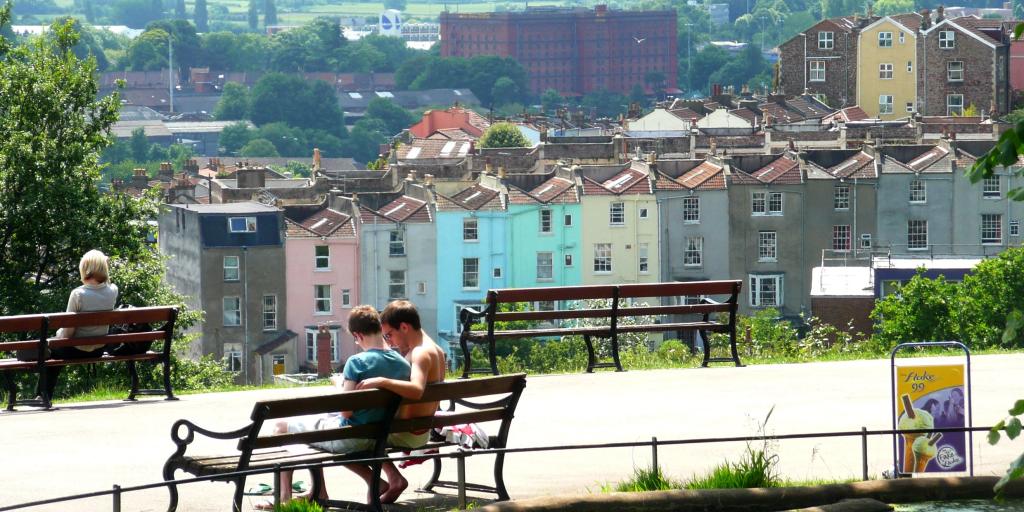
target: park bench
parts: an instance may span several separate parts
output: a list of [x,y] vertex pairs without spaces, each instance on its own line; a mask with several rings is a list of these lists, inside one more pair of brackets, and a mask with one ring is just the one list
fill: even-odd
[[[588,374],[596,368],[613,367],[618,371],[623,371],[619,357],[619,335],[624,333],[698,331],[706,343],[702,364],[703,368],[714,362],[730,362],[742,367],[736,347],[736,313],[741,280],[724,280],[641,284],[601,285],[507,289],[495,289],[487,291],[485,308],[481,311],[466,307],[461,311],[459,321],[462,327],[460,341],[464,362],[462,379],[473,373],[488,373],[498,375],[496,345],[497,339],[546,338],[565,336],[583,336],[588,352]],[[708,332],[725,332],[729,334],[731,357],[711,357]],[[471,364],[471,344],[487,344],[490,368],[473,368]],[[613,363],[597,362],[593,338],[606,338],[610,340]],[[501,311],[501,305],[514,303],[549,304],[554,309],[526,311]],[[520,329],[501,330],[499,323],[515,321],[545,322],[549,325]],[[678,302],[687,297],[695,304],[631,306],[638,299],[656,299],[660,302]],[[594,309],[586,308],[582,300],[601,299],[608,301],[608,306]],[[656,317],[653,323],[622,322],[628,317]],[[603,325],[577,325],[580,319],[599,319]],[[701,315],[699,321],[678,321],[679,315]],[[724,301],[711,300],[708,296],[727,296]],[[482,323],[483,329],[473,329]]]
[[[0,341],[0,354],[8,353],[11,357],[0,356],[0,371],[8,397],[7,410],[12,411],[16,405],[28,405],[50,409],[52,397],[43,395],[34,399],[19,399],[16,381],[13,374],[24,372],[38,374],[40,389],[46,389],[46,368],[56,366],[119,362],[126,362],[130,380],[130,389],[127,400],[135,400],[136,395],[165,395],[168,400],[175,400],[170,380],[172,339],[178,308],[162,306],[124,309],[102,312],[58,313],[0,317],[0,334],[18,341]],[[163,347],[153,351],[139,344],[136,353],[117,355],[105,354],[99,357],[79,359],[63,359],[52,357],[47,348],[93,345],[110,345],[150,343],[163,340]],[[50,333],[65,327],[81,327],[123,324],[150,324],[157,328],[147,332],[131,332],[91,337],[71,338],[50,337]],[[163,365],[163,389],[140,389],[136,362],[149,362]],[[20,360],[12,356],[18,351],[36,351],[33,360]]]
[[[187,420],[179,420],[172,425],[171,436],[177,448],[164,465],[164,479],[169,482],[170,501],[168,512],[177,510],[178,496],[173,474],[178,470],[197,476],[234,483],[233,511],[241,511],[245,478],[226,474],[242,471],[381,457],[404,450],[387,446],[388,434],[472,423],[500,422],[497,434],[490,437],[489,448],[505,448],[515,409],[526,382],[525,374],[429,384],[420,400],[403,400],[397,395],[385,390],[362,390],[307,397],[259,401],[253,406],[250,423],[232,432],[215,432],[202,428]],[[373,408],[387,409],[387,419],[377,423],[323,430],[273,435],[263,427],[285,418]],[[219,440],[237,440],[236,449],[225,455],[186,455],[187,449],[197,434]],[[396,419],[394,414],[401,405],[436,401],[450,402],[449,411],[432,417]],[[343,454],[332,453],[311,447],[307,443],[339,440],[344,439],[372,439],[373,447],[365,451]],[[497,453],[493,467],[494,485],[465,484],[465,489],[496,494],[500,501],[509,499],[503,477],[504,453]],[[423,489],[428,491],[435,487],[458,488],[458,482],[439,480],[443,459],[435,457],[433,474]],[[455,444],[431,440],[422,450],[456,448]],[[379,498],[379,489],[373,489],[374,502],[367,505],[373,510],[383,510]],[[371,463],[376,488],[379,481],[382,462]],[[367,507],[360,504],[331,500],[331,507]],[[502,396],[485,402],[473,402],[471,398]],[[319,496],[318,483],[314,481],[311,496]]]

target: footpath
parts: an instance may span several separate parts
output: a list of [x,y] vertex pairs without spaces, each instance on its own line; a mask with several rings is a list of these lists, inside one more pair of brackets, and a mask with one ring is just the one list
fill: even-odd
[[[521,447],[639,441],[759,435],[759,423],[774,408],[764,432],[770,435],[891,428],[889,360],[798,364],[596,373],[529,377],[510,435],[510,447]],[[53,411],[20,410],[0,413],[0,506],[66,495],[162,481],[162,465],[174,448],[169,435],[172,422],[184,417],[208,429],[228,431],[245,425],[254,400],[323,394],[331,388],[313,387],[186,395],[174,403],[145,397],[134,403],[115,401],[60,405]],[[513,499],[553,495],[582,495],[599,492],[602,484],[626,479],[635,468],[650,465],[650,448],[583,450],[508,455],[505,468],[506,482]],[[782,477],[794,479],[855,479],[861,475],[861,447],[859,438],[824,438],[773,443]],[[1020,378],[1024,355],[997,355],[973,357],[973,414],[975,426],[988,426],[1002,419],[1015,400],[1024,398],[1024,379]],[[705,471],[726,459],[735,460],[746,447],[740,443],[659,448],[659,462],[670,478],[683,479]],[[228,511],[233,486],[222,483],[198,483],[180,487],[182,511]],[[1024,450],[1023,441],[988,446],[984,434],[975,435],[975,474],[998,475]],[[446,510],[456,503],[451,493],[441,498],[411,491],[429,477],[429,463],[404,471],[411,484],[396,510]],[[360,481],[341,467],[327,471],[328,487],[334,497],[357,500],[366,495]],[[160,489],[124,495],[122,511],[165,511],[168,492]],[[869,442],[869,473],[876,478],[891,465],[891,437],[874,437]],[[31,510],[76,511],[112,511],[110,497],[39,507]],[[469,458],[467,473],[489,479],[490,457]],[[198,445],[212,451],[234,447],[208,441]],[[249,486],[273,480],[268,476],[249,479]],[[299,472],[295,479],[309,481],[308,474]]]

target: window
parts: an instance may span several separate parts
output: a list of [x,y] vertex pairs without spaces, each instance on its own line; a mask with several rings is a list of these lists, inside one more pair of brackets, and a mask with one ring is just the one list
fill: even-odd
[[314,290],[315,306],[314,310],[316,314],[328,314],[332,311],[330,285],[314,285]]
[[891,48],[893,45],[893,32],[878,32],[878,46],[882,48]]
[[405,256],[406,254],[404,236],[404,232],[397,230],[393,231],[390,231],[389,252],[389,256]]
[[241,344],[235,343],[224,343],[224,362],[228,371],[235,372],[241,372],[243,368],[242,357]]
[[900,45],[905,43],[905,36],[904,32],[900,31],[898,37]]
[[692,224],[700,223],[700,198],[696,196],[683,197],[683,219],[685,223]]
[[879,114],[893,114],[893,95],[879,95]]
[[638,211],[638,215],[640,219],[644,219],[648,218],[648,208],[639,208]]
[[848,185],[838,185],[834,187],[834,210],[847,210],[850,206],[850,189]]
[[240,278],[240,273],[239,256],[225,256],[223,260],[223,277],[224,281],[238,281]]
[[389,271],[388,296],[390,300],[406,298],[406,271],[393,271]]
[[912,61],[907,61],[907,63],[906,68],[908,73],[912,73],[913,71],[913,65]]
[[503,271],[501,267],[494,267],[492,270],[492,277],[495,279],[501,279],[503,275]]
[[825,65],[825,61],[816,60],[812,60],[809,65],[810,65],[809,81],[814,82],[821,82],[825,81],[826,77]]
[[1009,220],[1009,236],[1020,236],[1020,220]]
[[478,241],[478,220],[474,217],[463,218],[463,241],[475,242]]
[[638,269],[639,273],[649,273],[649,247],[648,243],[640,243],[638,246]]
[[782,305],[782,301],[783,275],[750,275],[749,280],[750,284],[749,291],[750,307],[776,307]]
[[924,180],[915,179],[910,182],[909,197],[909,201],[912,203],[925,203],[927,198],[926,193],[926,184]]
[[964,105],[963,94],[951,94],[947,96],[947,115],[952,116],[957,115],[963,115]]
[[997,199],[1001,198],[1001,185],[999,176],[990,176],[983,179],[983,197],[988,198]]
[[860,234],[860,249],[870,249],[872,246],[872,236],[870,233]]
[[479,258],[463,258],[462,263],[462,288],[479,288]]
[[330,268],[330,255],[329,246],[315,246],[315,269],[320,270],[325,270]]
[[547,209],[541,209],[540,212],[540,225],[539,227],[540,233],[552,233],[552,214],[551,210]]
[[760,231],[758,237],[758,262],[773,262],[777,261],[777,233],[774,231]]
[[775,192],[777,193],[768,193],[768,215],[782,215],[782,193]]
[[825,50],[834,49],[834,32],[827,32],[823,31],[818,33],[818,45],[819,49]]
[[766,192],[754,192],[752,196],[752,215],[758,216],[765,215],[782,215],[782,192],[776,192],[768,193]]
[[563,219],[564,226],[572,226],[573,224],[573,219],[571,214],[565,214],[564,217],[564,221]]
[[341,307],[347,307],[351,306],[351,294],[350,289],[341,289]]
[[425,295],[427,292],[427,283],[423,281],[419,281],[421,282],[417,282],[417,293],[421,295]]
[[240,298],[236,296],[231,296],[222,298],[223,312],[223,326],[241,326],[241,307]]
[[947,81],[954,81],[958,82],[963,81],[964,73],[964,67],[962,61],[952,61],[947,63]]
[[893,64],[889,63],[883,63],[879,65],[879,79],[893,79]]
[[915,112],[914,103],[912,102],[906,102],[906,112],[911,113]]
[[832,249],[835,251],[850,251],[852,244],[852,234],[850,225],[834,225],[833,228]]
[[939,47],[942,49],[953,49],[955,46],[955,32],[951,31],[939,31]]
[[612,268],[611,243],[603,243],[601,244],[594,244],[594,261],[593,272],[612,272]]
[[277,329],[277,295],[263,295],[263,331],[272,331]]
[[231,217],[228,219],[229,227],[229,231],[232,233],[251,233],[256,231],[256,217]]
[[766,197],[765,199],[766,194],[763,192],[754,192],[752,198],[752,207],[751,205],[753,215],[765,215],[767,212]]
[[907,239],[907,245],[909,250],[925,250],[928,246],[928,239],[927,220],[908,220]]
[[609,212],[609,221],[611,225],[624,225],[625,216],[624,213],[624,203],[620,202],[610,203]]
[[981,233],[982,244],[1002,244],[1002,214],[982,214]]
[[686,245],[684,251],[684,266],[694,267],[698,267],[702,265],[702,255],[703,237],[688,237],[686,240]]
[[545,281],[549,281],[553,279],[553,252],[538,252],[536,258],[536,275],[538,281],[544,280]]
[[[306,329],[306,360],[310,362],[316,362],[317,358],[316,341],[317,333],[317,329]],[[331,328],[328,330],[330,337],[330,351],[332,355],[332,361],[340,361],[340,353],[338,349],[338,338],[339,330],[336,328]]]

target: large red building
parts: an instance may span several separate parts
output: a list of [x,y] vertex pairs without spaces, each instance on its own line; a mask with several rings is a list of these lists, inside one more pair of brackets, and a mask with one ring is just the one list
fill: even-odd
[[441,55],[464,57],[491,55],[514,58],[523,65],[529,76],[531,91],[537,95],[550,88],[569,95],[585,94],[601,89],[627,94],[636,83],[651,89],[645,81],[646,73],[653,71],[663,73],[665,81],[662,85],[667,92],[677,92],[677,18],[675,10],[655,11],[629,11],[609,10],[602,4],[593,10],[549,7],[531,8],[521,12],[471,14],[441,12]]

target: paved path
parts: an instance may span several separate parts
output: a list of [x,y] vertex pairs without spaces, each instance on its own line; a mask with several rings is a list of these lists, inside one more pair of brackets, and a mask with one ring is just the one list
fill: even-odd
[[[762,366],[740,368],[686,369],[530,377],[510,434],[512,447],[642,440],[755,435],[758,422],[774,407],[766,432],[776,434],[890,428],[888,360]],[[209,429],[231,430],[243,425],[255,400],[323,393],[326,387],[189,395],[174,403],[146,398],[137,403],[109,402],[65,405],[49,412],[26,410],[0,414],[0,506],[48,497],[161,481],[161,466],[174,447],[168,437],[171,423],[185,417]],[[513,454],[506,462],[506,481],[513,498],[596,492],[602,483],[619,480],[650,461],[649,448]],[[777,442],[780,473],[789,478],[857,479],[861,471],[859,438]],[[999,355],[974,358],[974,416],[976,425],[988,425],[1000,420],[1013,401],[1024,396],[1024,355]],[[660,463],[670,476],[684,479],[744,450],[743,444],[661,448]],[[182,487],[181,511],[227,511],[232,486],[221,483],[203,483]],[[999,474],[1024,447],[1024,441],[989,447],[981,436],[976,436],[976,474]],[[166,491],[150,491],[125,496],[124,511],[158,511],[166,508]],[[328,471],[329,488],[335,496],[357,499],[365,492],[342,468]],[[890,466],[890,438],[876,438],[869,443],[870,473],[878,475]],[[47,507],[40,510],[112,510],[109,497]],[[403,503],[410,509],[430,509],[432,496],[408,492]],[[488,460],[484,457],[468,460],[469,472],[487,476]],[[414,486],[427,478],[426,466],[417,466],[406,473]]]

